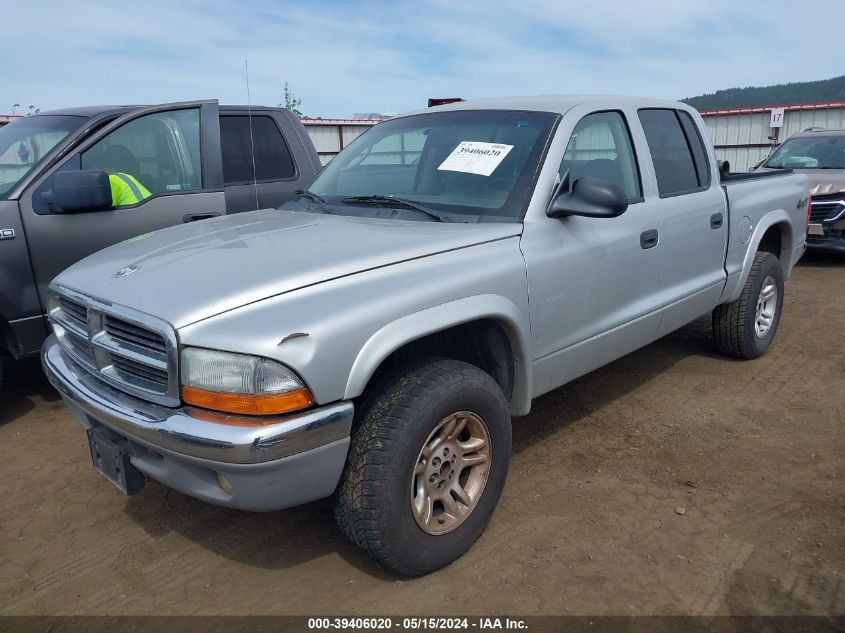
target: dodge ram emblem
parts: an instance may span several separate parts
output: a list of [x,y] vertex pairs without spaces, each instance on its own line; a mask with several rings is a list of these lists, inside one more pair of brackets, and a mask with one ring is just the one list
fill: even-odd
[[119,270],[112,276],[115,278],[122,278],[127,276],[135,272],[141,268],[137,265],[130,265]]

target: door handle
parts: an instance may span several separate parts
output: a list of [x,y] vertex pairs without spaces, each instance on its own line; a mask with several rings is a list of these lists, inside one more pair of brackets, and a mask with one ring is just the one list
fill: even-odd
[[723,221],[723,213],[717,213],[710,216],[710,225],[711,229],[718,229],[722,227]]
[[202,213],[188,214],[183,217],[183,223],[187,223],[211,218],[220,216],[220,213],[214,212],[209,213]]
[[655,247],[658,243],[658,231],[655,229],[651,229],[643,232],[640,236],[640,242],[641,248],[645,249],[649,249]]

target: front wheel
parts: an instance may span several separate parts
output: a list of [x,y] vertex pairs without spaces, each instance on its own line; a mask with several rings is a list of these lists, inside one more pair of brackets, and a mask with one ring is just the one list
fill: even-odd
[[0,349],[0,390],[2,390],[4,382],[4,378],[8,375],[10,367],[11,367],[12,359],[4,350]]
[[783,273],[778,259],[769,252],[758,252],[753,261],[751,271],[740,296],[736,301],[718,306],[713,312],[712,326],[714,339],[718,348],[722,353],[739,358],[748,359],[756,358],[766,353],[771,345],[777,331],[782,310],[784,291]]
[[361,404],[359,422],[353,434],[349,457],[335,497],[335,515],[341,529],[352,542],[381,565],[403,575],[415,576],[431,572],[454,561],[471,547],[487,526],[505,484],[511,449],[511,430],[508,406],[500,388],[490,376],[472,365],[448,359],[428,359],[386,375],[372,388]]

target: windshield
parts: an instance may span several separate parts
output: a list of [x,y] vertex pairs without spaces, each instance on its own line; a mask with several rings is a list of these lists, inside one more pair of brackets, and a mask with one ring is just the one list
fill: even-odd
[[11,189],[57,144],[85,121],[85,117],[52,115],[40,115],[20,119],[0,128],[0,199],[4,198]]
[[[478,111],[448,111],[409,116],[383,122],[357,138],[327,165],[309,189],[323,200],[310,198],[306,206],[312,211],[420,220],[469,222],[518,220],[525,207],[549,137],[558,115],[552,113],[497,110]],[[304,197],[293,204],[302,208]]]
[[845,135],[835,136],[819,136],[795,138],[786,141],[777,149],[765,164],[765,167],[803,169],[845,169]]

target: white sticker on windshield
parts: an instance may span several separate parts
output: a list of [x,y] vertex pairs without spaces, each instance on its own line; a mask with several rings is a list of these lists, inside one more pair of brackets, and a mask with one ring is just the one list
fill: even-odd
[[470,173],[486,176],[490,176],[514,146],[512,145],[472,141],[462,141],[440,165],[437,170],[443,170]]

